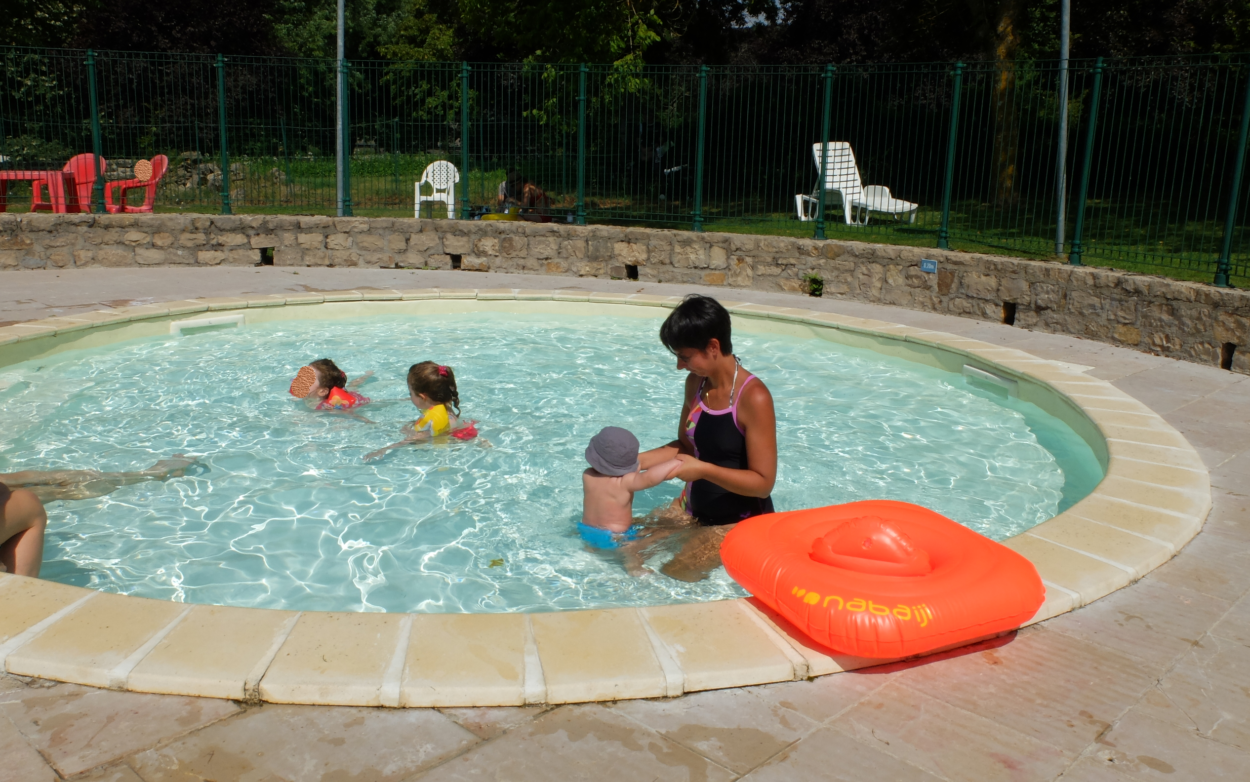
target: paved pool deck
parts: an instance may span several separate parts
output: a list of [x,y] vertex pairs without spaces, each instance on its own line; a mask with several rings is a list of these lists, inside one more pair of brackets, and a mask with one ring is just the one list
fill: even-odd
[[0,324],[165,300],[359,288],[558,288],[677,295],[694,291],[767,305],[797,306],[953,333],[1080,365],[1145,403],[1185,435],[1210,469],[1213,509],[1203,531],[1174,559],[1136,583],[1092,604],[1002,639],[921,660],[791,683],[699,693],[672,699],[550,707],[404,710],[239,704],[230,701],[127,693],[0,675],[0,782],[71,778],[115,782],[182,780],[804,780],[1250,780],[1250,377],[1072,338],[885,306],[757,292],[602,280],[461,272],[243,267],[207,269],[96,269],[0,273]]

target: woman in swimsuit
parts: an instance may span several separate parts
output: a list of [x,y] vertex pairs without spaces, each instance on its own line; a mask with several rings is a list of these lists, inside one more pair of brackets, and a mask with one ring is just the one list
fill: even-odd
[[675,558],[662,569],[665,574],[684,581],[698,581],[719,565],[719,545],[730,528],[745,518],[774,511],[770,495],[776,479],[777,461],[776,424],[772,397],[764,383],[743,368],[732,352],[730,315],[715,299],[691,294],[669,316],[661,327],[660,340],[677,358],[677,370],[688,370],[677,441],[639,455],[642,470],[676,457],[684,462],[676,477],[688,483],[679,501],[700,526]]

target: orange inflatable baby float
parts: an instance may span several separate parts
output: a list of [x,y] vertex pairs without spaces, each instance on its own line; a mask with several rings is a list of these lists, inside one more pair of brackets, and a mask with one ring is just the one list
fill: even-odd
[[905,502],[874,500],[807,510],[761,515],[741,522],[725,537],[721,553],[726,570],[738,583],[816,641],[836,651],[872,658],[905,657],[1015,629],[1034,615],[1044,601],[1044,587],[1032,563],[1019,554],[931,510]]

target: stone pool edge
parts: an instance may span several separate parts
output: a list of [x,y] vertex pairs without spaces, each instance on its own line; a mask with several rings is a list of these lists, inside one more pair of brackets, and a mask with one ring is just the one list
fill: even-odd
[[[891,662],[825,654],[752,599],[682,605],[530,614],[413,615],[286,611],[182,604],[118,595],[5,574],[0,577],[0,664],[10,673],[123,690],[287,703],[405,707],[522,705],[675,696],[687,692],[795,680]],[[1132,583],[1171,558],[1200,530],[1212,503],[1208,470],[1185,438],[1146,406],[1109,383],[1031,354],[941,332],[828,313],[725,301],[734,316],[804,325],[907,348],[967,358],[1005,375],[1035,381],[1073,404],[1105,440],[1107,475],[1091,494],[1063,513],[1004,542],[1034,562],[1047,587],[1046,601],[1028,625],[1072,610]],[[23,360],[56,337],[133,322],[231,310],[340,302],[433,300],[546,301],[673,307],[680,298],[638,294],[502,289],[369,290],[184,300],[33,321],[0,328],[0,364]]]

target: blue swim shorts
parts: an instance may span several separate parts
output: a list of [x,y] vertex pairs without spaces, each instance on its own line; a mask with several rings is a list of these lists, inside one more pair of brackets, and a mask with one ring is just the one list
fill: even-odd
[[636,540],[639,532],[637,525],[632,526],[626,531],[622,533],[616,533],[606,529],[592,527],[578,521],[577,528],[582,539],[588,544],[597,548],[606,549],[614,549],[619,547],[621,542]]

